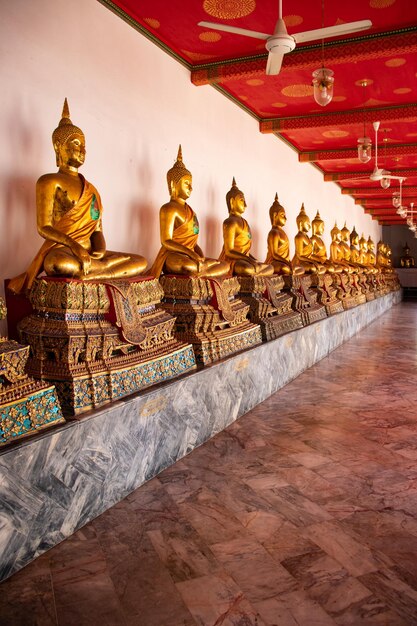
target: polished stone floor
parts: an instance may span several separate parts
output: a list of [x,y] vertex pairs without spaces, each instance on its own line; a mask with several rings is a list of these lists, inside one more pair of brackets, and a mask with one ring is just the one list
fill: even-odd
[[393,309],[216,437],[142,487],[68,539],[0,585],[0,625],[120,626],[246,626],[417,625],[417,303],[403,303]]

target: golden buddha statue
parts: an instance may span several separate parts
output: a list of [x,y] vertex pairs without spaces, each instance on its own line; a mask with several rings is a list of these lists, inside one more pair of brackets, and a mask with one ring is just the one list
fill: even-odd
[[340,230],[341,236],[340,247],[343,253],[343,257],[344,261],[348,264],[350,272],[354,271],[354,267],[351,263],[350,235],[350,232],[346,225],[345,221],[344,227]]
[[371,237],[369,235],[367,242],[367,265],[370,270],[374,273],[378,273],[378,269],[376,265],[375,245]]
[[342,271],[342,268],[336,266],[328,259],[327,254],[326,247],[322,238],[324,231],[324,223],[318,211],[315,217],[311,222],[312,226],[312,235],[311,239],[312,245],[312,258],[323,264],[327,271],[333,273]]
[[268,235],[267,243],[268,247],[267,257],[265,261],[266,264],[272,265],[276,274],[296,275],[300,275],[304,273],[303,268],[299,267],[294,269],[291,262],[289,248],[289,239],[283,228],[287,220],[284,207],[279,203],[277,194],[276,193],[274,201],[269,211],[270,219],[272,227]]
[[360,257],[359,248],[358,250],[359,236],[356,230],[354,226],[350,234],[350,260],[351,264],[355,265],[359,270],[362,266],[359,261]]
[[403,249],[405,253],[401,256],[400,261],[400,266],[404,268],[411,268],[415,267],[415,261],[414,257],[410,255],[410,249],[408,246],[407,241]]
[[224,244],[219,259],[230,262],[231,269],[234,275],[239,276],[270,276],[274,273],[274,269],[272,265],[257,261],[255,257],[250,254],[251,242],[251,231],[248,223],[242,216],[247,206],[243,192],[239,190],[236,184],[235,178],[233,177],[232,186],[226,196],[226,200],[229,212],[229,216],[223,223],[223,236]]
[[171,169],[167,173],[167,182],[171,200],[160,208],[160,224],[161,248],[149,273],[158,278],[162,273],[200,277],[217,277],[226,275],[230,268],[229,263],[204,257],[203,251],[197,244],[199,225],[196,214],[187,203],[192,191],[192,174],[185,166],[182,159],[182,151],[180,144],[176,161]]
[[365,267],[369,269],[368,266],[368,246],[367,241],[363,234],[359,240],[359,262]]
[[313,256],[313,243],[307,233],[310,231],[311,225],[310,220],[304,209],[304,204],[302,204],[300,211],[296,219],[298,229],[298,233],[295,237],[295,254],[292,261],[295,270],[302,269],[308,273],[323,274],[326,272],[326,268],[322,263],[322,262]]
[[142,256],[130,254],[123,254],[106,250],[106,245],[102,230],[102,206],[99,194],[95,187],[78,173],[78,168],[84,164],[86,150],[84,133],[71,122],[67,100],[65,99],[61,119],[52,136],[58,172],[42,175],[37,182],[36,191],[37,225],[38,231],[45,241],[26,272],[9,282],[9,289],[15,293],[30,289],[36,277],[44,270],[48,276],[59,276],[87,280],[105,280],[134,277],[142,273],[146,268],[147,262]]
[[331,260],[335,266],[348,273],[351,273],[352,268],[349,264],[345,259],[345,250],[341,244],[342,240],[342,235],[341,231],[337,226],[336,221],[335,224],[331,231],[332,241],[330,247],[330,256]]

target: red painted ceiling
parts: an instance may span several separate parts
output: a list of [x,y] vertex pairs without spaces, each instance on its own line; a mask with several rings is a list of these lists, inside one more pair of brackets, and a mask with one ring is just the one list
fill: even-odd
[[[100,0],[107,6],[190,68],[192,82],[197,85],[212,84],[229,96],[259,120],[260,132],[273,133],[281,137],[298,151],[300,161],[313,163],[323,172],[324,180],[336,181],[341,186],[341,193],[348,193],[382,224],[401,223],[392,205],[392,191],[398,189],[398,182],[393,180],[389,190],[383,190],[378,182],[371,182],[367,176],[374,168],[374,158],[364,166],[357,158],[357,139],[363,136],[364,126],[374,145],[373,121],[381,120],[379,136],[378,165],[407,178],[404,184],[404,204],[417,198],[417,2],[413,0],[351,0],[347,2],[327,1],[324,5],[324,27],[369,18],[374,26],[367,31],[324,41],[324,62],[335,74],[334,98],[324,109],[316,104],[312,95],[311,74],[322,63],[322,46],[320,41],[297,45],[296,49],[285,56],[280,74],[276,76],[265,76],[267,52],[261,40],[198,27],[198,21],[210,21],[272,34],[278,15],[278,1],[272,0]],[[322,0],[283,0],[283,16],[290,34],[322,27]],[[367,81],[367,87],[360,86],[363,80]]]

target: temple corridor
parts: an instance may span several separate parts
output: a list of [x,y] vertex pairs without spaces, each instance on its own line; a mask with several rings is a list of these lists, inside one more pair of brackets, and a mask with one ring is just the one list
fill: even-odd
[[196,450],[0,585],[0,624],[6,626],[28,625],[91,626],[316,626],[406,625],[417,624],[417,324],[417,302],[407,302],[393,307],[364,330],[201,447]]

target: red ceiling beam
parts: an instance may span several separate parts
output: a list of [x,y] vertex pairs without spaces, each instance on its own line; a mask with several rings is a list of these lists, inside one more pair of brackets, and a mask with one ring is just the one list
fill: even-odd
[[[366,179],[368,173],[363,171],[354,171],[350,172],[330,172],[324,173],[324,181],[329,182],[334,182],[346,180],[351,180],[359,178]],[[405,169],[395,169],[395,175],[407,177],[408,176],[417,176],[417,168],[409,168]]]
[[[325,58],[327,66],[335,66],[342,63],[354,63],[359,61],[378,60],[384,57],[417,52],[417,31],[389,35],[385,33],[377,37],[363,37],[360,41],[343,43],[338,42],[326,44]],[[267,55],[263,55],[251,60],[243,59],[230,62],[222,62],[214,64],[206,64],[191,71],[191,82],[195,85],[201,86],[206,84],[221,83],[231,79],[238,79],[252,77],[256,75],[264,75]],[[305,50],[300,47],[290,54],[286,55],[282,68],[281,73],[296,69],[301,70],[311,69],[322,64],[322,56],[321,45]],[[368,45],[371,40],[373,45]]]
[[[353,149],[328,150],[299,152],[299,162],[318,162],[330,160],[342,160],[354,158],[357,158],[357,148]],[[417,156],[417,144],[412,143],[410,144],[388,144],[382,148],[384,157],[411,156]]]
[[399,121],[416,120],[417,104],[407,104],[407,105],[392,107],[382,107],[368,108],[364,110],[352,110],[340,112],[293,117],[268,119],[260,121],[260,131],[263,133],[269,133],[308,129],[312,128],[319,129],[334,127],[341,129],[350,125],[356,122],[366,122],[371,123],[377,120],[390,123]]
[[[341,188],[342,195],[353,195],[351,196],[359,195],[359,197],[363,197],[361,194],[368,196],[383,196],[387,194],[387,190],[380,187],[378,182],[378,186],[372,187],[349,187]],[[403,184],[402,188],[402,192],[403,196],[408,196],[412,195],[417,194],[417,186],[410,185],[408,186]]]

